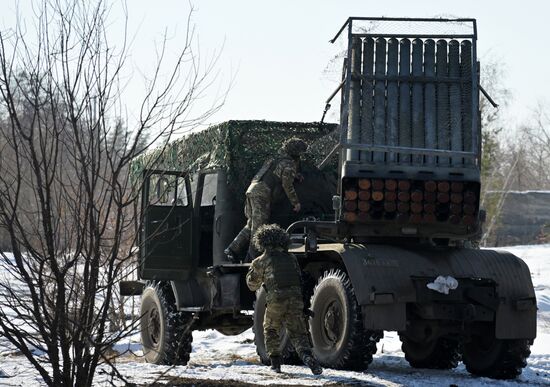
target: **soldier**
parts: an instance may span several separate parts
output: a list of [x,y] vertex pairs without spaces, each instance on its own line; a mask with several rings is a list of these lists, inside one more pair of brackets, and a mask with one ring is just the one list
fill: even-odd
[[313,374],[318,375],[322,373],[322,368],[311,352],[311,346],[305,324],[304,307],[301,285],[301,271],[295,256],[287,252],[290,241],[288,234],[276,224],[262,225],[254,235],[253,242],[258,251],[263,251],[262,255],[255,259],[252,263],[246,277],[247,284],[251,291],[256,291],[263,285],[267,292],[264,325],[265,345],[271,361],[271,368],[276,372],[281,373],[281,361],[279,348],[280,342],[279,331],[284,326],[293,345],[302,360],[311,370]]
[[246,192],[245,213],[248,222],[231,243],[224,251],[230,261],[234,261],[236,256],[248,247],[247,261],[254,259],[258,254],[250,240],[258,228],[269,221],[271,213],[270,206],[281,185],[295,212],[300,212],[301,204],[294,188],[294,179],[304,180],[298,172],[298,168],[301,154],[307,150],[307,144],[299,138],[290,138],[284,142],[279,155],[274,158],[267,160],[256,174]]

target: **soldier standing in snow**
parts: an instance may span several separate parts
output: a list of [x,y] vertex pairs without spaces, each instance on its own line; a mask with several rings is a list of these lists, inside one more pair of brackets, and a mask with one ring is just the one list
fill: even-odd
[[261,226],[254,236],[253,241],[258,251],[263,251],[262,255],[255,259],[252,263],[246,277],[247,284],[251,291],[256,291],[263,285],[267,292],[264,325],[265,345],[271,360],[271,368],[277,372],[281,372],[281,355],[279,350],[280,340],[279,333],[282,327],[285,327],[291,342],[304,363],[310,368],[313,374],[317,375],[322,373],[322,368],[311,352],[311,346],[305,324],[304,307],[301,284],[301,270],[298,264],[296,257],[288,252],[288,248],[290,241],[288,234],[281,228],[275,224]]
[[248,222],[231,243],[224,251],[229,260],[234,261],[236,256],[248,246],[247,262],[253,260],[258,254],[250,240],[252,236],[260,226],[268,222],[271,214],[271,206],[274,196],[281,186],[293,207],[294,212],[300,212],[301,204],[294,188],[294,182],[296,178],[303,179],[298,172],[300,157],[307,149],[307,144],[299,138],[290,138],[284,142],[280,153],[277,157],[267,160],[256,174],[246,192],[245,213]]

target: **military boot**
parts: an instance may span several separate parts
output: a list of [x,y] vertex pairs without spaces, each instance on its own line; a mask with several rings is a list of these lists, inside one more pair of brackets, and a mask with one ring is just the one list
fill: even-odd
[[309,367],[311,371],[314,375],[318,375],[322,374],[323,370],[321,366],[317,360],[310,354],[305,354],[303,357],[303,361],[305,365]]
[[271,368],[274,372],[279,373],[281,373],[281,358],[278,356],[274,356],[270,358],[271,362]]
[[247,228],[243,228],[239,233],[224,251],[224,253],[230,262],[235,263],[238,261],[238,258],[247,247],[250,241],[250,230]]

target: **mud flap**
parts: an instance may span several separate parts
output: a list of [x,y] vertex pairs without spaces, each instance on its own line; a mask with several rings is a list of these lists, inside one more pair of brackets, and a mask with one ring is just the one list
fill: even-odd
[[529,302],[530,305],[527,309],[523,310],[518,309],[518,303],[520,303],[524,300],[517,300],[511,304],[501,304],[497,311],[495,333],[495,337],[499,339],[534,339],[536,336],[536,314],[537,310],[535,297],[533,296]]
[[401,303],[397,304],[379,305],[362,305],[362,312],[364,320],[364,327],[368,330],[380,330],[380,329],[392,331],[402,331],[406,329],[406,305]]

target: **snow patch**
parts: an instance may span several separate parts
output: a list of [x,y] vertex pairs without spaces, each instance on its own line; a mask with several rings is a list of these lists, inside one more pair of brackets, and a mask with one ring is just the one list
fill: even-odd
[[[145,363],[142,357],[138,333],[118,343],[113,349],[125,355],[116,360],[118,369],[128,383],[135,383],[141,386],[153,383],[172,385],[200,381],[225,382],[233,384],[243,383],[259,385],[302,385],[313,386],[336,385],[415,386],[550,386],[550,259],[550,245],[516,246],[502,249],[509,251],[523,259],[530,268],[538,303],[538,334],[531,351],[527,366],[519,378],[509,381],[501,381],[475,377],[468,373],[463,364],[453,370],[436,370],[414,369],[410,367],[404,357],[397,332],[387,332],[378,345],[378,352],[368,370],[364,372],[355,372],[326,369],[321,376],[313,376],[307,367],[283,365],[284,374],[278,375],[260,363],[253,341],[254,336],[251,330],[235,336],[225,336],[214,330],[193,332],[193,351],[188,365],[175,367],[159,366]],[[0,378],[0,386],[20,386],[31,387],[44,385],[40,377],[22,355],[6,352],[0,354],[0,360],[5,377]],[[102,365],[98,371],[95,382],[97,386],[111,385],[124,386],[125,382],[115,378],[108,366]]]

